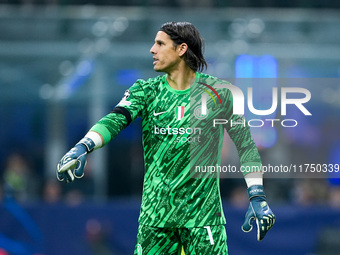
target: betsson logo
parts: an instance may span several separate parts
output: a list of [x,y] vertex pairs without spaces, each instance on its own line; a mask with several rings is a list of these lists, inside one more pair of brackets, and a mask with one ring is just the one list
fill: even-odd
[[170,135],[174,135],[181,134],[179,135],[189,134],[187,135],[194,134],[201,134],[201,128],[189,128],[191,127],[186,128],[180,127],[182,128],[173,128],[169,126],[165,127],[167,128],[162,127],[160,128],[155,125],[154,128],[154,134]]
[[200,142],[201,128],[189,128],[191,127],[185,128],[181,127],[179,128],[175,128],[168,126],[165,128],[163,127],[159,127],[155,125],[154,128],[154,134],[167,135],[199,135],[197,136],[192,137],[188,136],[180,136],[176,137],[175,142],[180,142],[184,143],[187,142]]

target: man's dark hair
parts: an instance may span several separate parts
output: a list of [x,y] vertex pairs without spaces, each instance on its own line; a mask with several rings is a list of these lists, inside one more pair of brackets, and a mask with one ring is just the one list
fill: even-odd
[[185,63],[194,71],[202,71],[207,68],[207,64],[203,56],[202,50],[203,46],[203,40],[200,35],[199,32],[194,25],[188,22],[167,22],[161,26],[160,31],[162,31],[169,35],[171,39],[174,43],[175,47],[185,42],[188,46],[188,49],[184,55]]

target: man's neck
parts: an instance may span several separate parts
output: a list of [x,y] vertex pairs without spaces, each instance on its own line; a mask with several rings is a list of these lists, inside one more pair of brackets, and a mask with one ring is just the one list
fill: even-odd
[[196,72],[189,68],[185,68],[183,69],[179,69],[167,74],[167,81],[171,88],[178,90],[184,90],[190,88],[191,86],[194,82],[196,78]]

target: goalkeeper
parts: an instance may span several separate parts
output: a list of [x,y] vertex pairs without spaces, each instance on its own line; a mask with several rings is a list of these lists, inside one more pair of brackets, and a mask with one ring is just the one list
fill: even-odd
[[[138,117],[142,117],[142,124],[145,170],[142,201],[139,219],[139,225],[134,255],[146,254],[150,255],[157,254],[180,254],[183,248],[185,254],[195,255],[206,254],[228,254],[225,226],[226,221],[222,208],[219,185],[219,178],[200,178],[190,169],[195,165],[217,165],[220,161],[224,128],[228,132],[238,151],[241,165],[248,169],[261,168],[261,159],[247,125],[226,126],[222,125],[211,130],[200,127],[201,123],[211,124],[214,118],[222,118],[236,123],[243,120],[243,116],[233,115],[232,111],[233,99],[231,91],[219,89],[217,85],[230,83],[201,72],[208,66],[202,54],[203,42],[195,26],[187,22],[170,22],[162,25],[156,35],[154,43],[150,50],[153,57],[153,70],[166,74],[145,80],[138,80],[126,91],[124,96],[112,111],[97,122],[89,131],[60,161],[57,167],[57,177],[60,181],[69,182],[82,177],[87,155],[94,150],[103,147],[118,135],[120,131],[126,127]],[[275,221],[275,217],[267,203],[263,187],[261,171],[243,172],[248,191],[250,203],[242,229],[246,232],[251,231],[254,219],[257,226],[257,240],[262,240]],[[208,90],[213,91],[221,103],[218,108],[211,99],[207,104],[209,114],[203,122],[190,116],[193,109],[200,105],[192,99],[201,97]],[[199,139],[203,137],[205,141]]]

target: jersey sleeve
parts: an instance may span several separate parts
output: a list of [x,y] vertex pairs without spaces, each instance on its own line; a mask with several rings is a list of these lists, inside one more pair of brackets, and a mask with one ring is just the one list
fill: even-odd
[[226,126],[226,130],[236,147],[240,160],[242,173],[245,175],[251,172],[257,172],[262,171],[262,167],[261,158],[255,143],[252,137],[248,123],[243,115],[239,115],[233,114],[232,110],[233,100],[231,93],[227,96],[229,97],[227,107],[227,117],[228,123]]
[[[125,91],[125,93],[122,99],[117,105],[113,111],[114,112],[116,108],[123,110],[124,113],[127,109],[127,111],[129,111],[123,114],[129,116],[126,116],[129,123],[137,118],[142,116],[143,110],[144,109],[145,109],[146,100],[144,88],[147,82],[143,80],[137,80],[132,87]],[[119,114],[119,109],[118,112]]]
[[98,133],[102,136],[104,141],[104,145],[111,141],[113,139],[125,128],[133,121],[138,118],[142,116],[145,105],[145,95],[143,87],[145,81],[141,80],[137,80],[129,89],[125,91],[124,95],[120,102],[115,106],[111,113],[105,116],[96,123],[90,130]]

